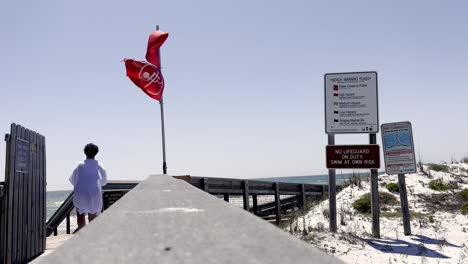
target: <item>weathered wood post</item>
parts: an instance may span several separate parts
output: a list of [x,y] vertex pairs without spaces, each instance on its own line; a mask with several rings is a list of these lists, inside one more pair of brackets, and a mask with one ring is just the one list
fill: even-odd
[[[335,169],[329,169],[328,189],[329,203],[329,228],[330,232],[336,232],[337,230],[337,224],[336,203],[336,173]],[[330,146],[335,144],[335,135],[333,134],[328,134],[328,145]]]
[[281,219],[281,203],[280,199],[279,184],[277,181],[276,183],[274,183],[275,198],[275,202],[276,220],[276,224],[278,224],[279,226]]
[[300,201],[301,209],[305,209],[306,207],[306,200],[305,185],[303,184],[300,185],[300,190],[301,194]]
[[[378,173],[377,169],[371,169],[371,206],[372,228],[372,234],[374,238],[380,238],[380,211],[379,204],[378,181]],[[369,144],[377,144],[376,134],[369,134]]]
[[243,190],[243,206],[245,210],[249,211],[250,208],[249,193],[248,181],[246,180],[242,182]]
[[400,199],[402,210],[403,217],[404,233],[406,235],[411,235],[410,217],[408,203],[406,187],[405,179],[405,175],[403,174],[398,174],[399,189]]
[[208,178],[201,178],[200,183],[201,189],[206,192],[208,192]]
[[256,216],[258,213],[258,203],[257,194],[253,194],[252,196],[253,202],[253,212]]

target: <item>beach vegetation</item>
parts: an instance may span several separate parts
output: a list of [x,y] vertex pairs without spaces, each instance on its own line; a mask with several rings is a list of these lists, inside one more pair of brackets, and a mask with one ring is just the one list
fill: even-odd
[[391,183],[386,184],[386,187],[388,191],[395,193],[399,193],[399,185],[396,183],[391,182]]
[[322,213],[325,218],[329,219],[330,215],[329,210],[328,208],[322,208]]
[[433,190],[440,191],[446,191],[450,189],[457,189],[458,187],[458,183],[456,182],[446,182],[439,178],[440,179],[431,180],[429,183],[429,188]]
[[468,189],[467,188],[463,189],[460,193],[460,195],[464,201],[468,201]]
[[348,179],[344,182],[343,187],[344,188],[348,187],[349,186],[355,186],[359,188],[360,189],[362,189],[362,179],[361,175],[354,173],[353,174],[349,179]]
[[[371,193],[367,193],[363,195],[352,204],[354,209],[361,213],[370,213],[371,209]],[[396,205],[398,204],[398,200],[393,194],[385,192],[379,192],[379,196],[380,206],[382,207],[386,207]]]
[[461,213],[467,215],[468,215],[468,202],[464,202],[462,206],[461,207]]
[[422,160],[420,158],[417,164],[417,165],[419,169],[422,174],[426,175],[426,173],[424,169],[424,164]]
[[428,169],[433,171],[440,172],[449,172],[449,166],[441,164],[437,164],[431,163],[432,164],[428,164]]
[[[403,215],[400,208],[398,210],[390,212],[381,212],[380,215],[381,217],[390,218],[402,218],[403,216]],[[426,214],[418,212],[412,211],[411,210],[409,211],[410,215],[410,219],[418,219],[424,217],[428,217],[428,218],[432,217]],[[428,220],[431,221],[430,219]]]

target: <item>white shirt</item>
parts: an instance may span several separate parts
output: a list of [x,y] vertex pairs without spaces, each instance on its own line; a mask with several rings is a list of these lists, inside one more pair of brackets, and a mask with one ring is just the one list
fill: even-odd
[[77,167],[73,172],[70,178],[70,182],[74,187],[74,194],[73,201],[75,206],[80,214],[99,214],[102,209],[102,188],[107,182],[107,176],[106,171],[99,161],[92,159],[87,159],[84,161],[79,163]]

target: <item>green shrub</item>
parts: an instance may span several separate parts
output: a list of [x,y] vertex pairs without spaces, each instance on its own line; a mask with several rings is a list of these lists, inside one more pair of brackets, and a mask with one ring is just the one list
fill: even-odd
[[355,201],[352,205],[354,209],[361,213],[369,213],[371,210],[371,201],[370,194],[365,194],[360,198]]
[[441,179],[436,179],[429,182],[429,188],[439,191],[445,191],[451,189],[457,189],[458,187],[458,183],[456,182],[446,182]]
[[429,165],[428,169],[431,170],[439,172],[449,172],[449,167],[447,165],[433,164],[429,164]]
[[460,196],[462,197],[464,201],[468,201],[468,190],[466,187],[464,190],[460,192]]
[[386,186],[387,190],[391,192],[398,193],[399,193],[399,185],[396,183],[388,183]]
[[[358,199],[352,204],[354,209],[361,213],[370,213],[371,211],[371,197],[370,193],[367,193],[362,196]],[[379,192],[379,199],[380,207],[385,206],[394,205],[398,204],[398,199],[393,195],[389,193],[383,192]]]
[[399,201],[398,200],[394,195],[386,192],[379,192],[379,201],[381,206],[383,205],[388,206],[397,205]]
[[462,214],[468,214],[468,202],[466,202],[462,205],[461,210]]
[[433,216],[431,214],[428,218],[428,219],[430,223],[434,223],[435,221]]

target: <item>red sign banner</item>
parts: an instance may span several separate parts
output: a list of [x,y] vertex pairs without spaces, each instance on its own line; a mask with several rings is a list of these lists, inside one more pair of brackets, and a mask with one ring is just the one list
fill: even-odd
[[380,169],[380,154],[379,145],[330,145],[326,147],[327,168],[332,169]]

